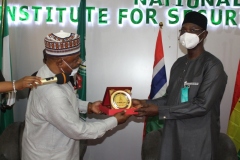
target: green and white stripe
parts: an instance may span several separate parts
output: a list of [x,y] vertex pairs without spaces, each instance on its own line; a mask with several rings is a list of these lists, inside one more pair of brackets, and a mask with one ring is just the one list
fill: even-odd
[[1,36],[1,41],[0,48],[1,58],[0,62],[2,73],[6,81],[10,81],[12,80],[11,65],[11,59],[9,45],[9,33],[8,26],[7,9],[7,0],[3,0],[2,3],[2,9],[1,26],[1,32],[0,30]]
[[[0,69],[6,81],[11,81],[12,79],[11,63],[11,59],[9,45],[9,32],[8,27],[7,8],[7,0],[2,0],[1,20],[0,39]],[[9,110],[5,111],[7,112],[1,112],[1,117],[0,134],[1,134],[4,129],[10,124],[13,123],[13,109]]]

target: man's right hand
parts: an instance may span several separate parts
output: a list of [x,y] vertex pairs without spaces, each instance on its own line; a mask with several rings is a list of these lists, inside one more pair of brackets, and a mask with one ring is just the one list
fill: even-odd
[[126,120],[132,115],[127,115],[125,111],[121,111],[123,112],[116,113],[114,116],[117,120],[118,121],[118,125],[123,123],[127,121]]

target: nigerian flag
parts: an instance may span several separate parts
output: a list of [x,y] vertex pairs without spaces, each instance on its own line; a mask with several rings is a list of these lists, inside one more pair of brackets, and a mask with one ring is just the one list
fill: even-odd
[[[82,59],[82,63],[80,66],[79,72],[81,79],[82,84],[80,89],[78,89],[78,94],[80,99],[85,101],[86,99],[86,55],[85,44],[86,26],[86,0],[81,0],[78,12],[78,25],[77,32],[80,36],[80,58]],[[80,160],[82,160],[86,150],[87,146],[87,140],[80,140]],[[86,114],[81,114],[80,116],[81,120],[82,118],[85,122],[86,118]]]
[[79,98],[82,100],[86,100],[86,57],[85,44],[86,26],[86,0],[81,0],[79,8],[78,17],[78,25],[77,32],[80,36],[80,57],[82,60],[82,64],[80,66],[79,72],[82,80],[82,84],[80,89],[78,90]]
[[[1,15],[1,22],[0,37],[1,35],[0,42],[0,69],[6,81],[10,81],[12,80],[11,65],[11,59],[9,45],[9,34],[8,27],[7,8],[7,0],[2,0]],[[5,112],[1,111],[1,118],[0,135],[4,129],[10,124],[13,123],[13,111],[12,109],[8,110],[8,108]]]

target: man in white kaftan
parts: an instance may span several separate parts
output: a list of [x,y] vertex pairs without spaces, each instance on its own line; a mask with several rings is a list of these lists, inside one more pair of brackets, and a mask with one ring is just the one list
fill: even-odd
[[[53,83],[45,85],[32,89],[28,102],[25,121],[25,125],[22,142],[22,160],[79,160],[79,139],[94,139],[102,136],[107,131],[126,121],[129,116],[128,116],[123,113],[119,113],[104,120],[100,120],[95,122],[84,122],[79,117],[79,112],[84,113],[90,112],[99,113],[99,106],[101,102],[99,101],[91,103],[78,99],[73,87],[70,82],[63,84],[59,84]],[[53,77],[57,74],[62,72],[69,73],[73,73],[74,69],[79,67],[81,61],[79,57],[79,45],[78,41],[79,37],[77,34],[70,34],[63,32],[48,35],[45,39],[45,44],[47,56],[47,60],[45,65],[39,69],[37,76],[42,77]],[[64,44],[66,48],[62,49],[60,47],[54,48],[50,48],[52,47],[66,42],[71,45]],[[53,43],[55,45],[48,45],[49,42]]]

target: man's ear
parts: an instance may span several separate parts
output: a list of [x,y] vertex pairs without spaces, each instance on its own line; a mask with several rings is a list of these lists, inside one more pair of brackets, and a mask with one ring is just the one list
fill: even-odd
[[208,33],[207,29],[204,33],[204,39],[207,37]]
[[63,62],[62,58],[57,58],[56,61],[56,65],[61,68],[63,66]]

